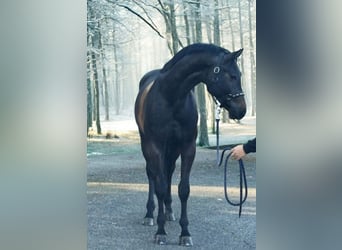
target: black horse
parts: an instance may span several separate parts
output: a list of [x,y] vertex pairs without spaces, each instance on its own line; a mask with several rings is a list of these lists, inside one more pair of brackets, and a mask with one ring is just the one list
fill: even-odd
[[189,177],[196,150],[197,125],[198,117],[196,104],[193,92],[193,88],[201,82],[205,83],[209,92],[220,102],[221,106],[229,111],[229,117],[233,119],[242,119],[246,112],[246,105],[241,86],[241,74],[237,64],[237,58],[242,54],[242,49],[232,53],[227,50],[217,46],[208,44],[193,44],[183,49],[174,56],[162,69],[149,72],[140,80],[140,89],[135,104],[135,117],[140,132],[142,152],[146,161],[146,171],[149,182],[149,193],[146,207],[147,211],[144,221],[145,225],[153,225],[153,212],[155,208],[154,199],[155,193],[158,200],[158,212],[157,221],[158,227],[155,237],[156,244],[166,244],[166,234],[164,226],[166,220],[175,220],[171,205],[171,180],[177,158],[181,155],[181,178],[178,188],[178,193],[181,203],[181,214],[179,222],[182,230],[179,241],[179,245],[192,246],[192,240],[188,230],[187,203],[190,191]]

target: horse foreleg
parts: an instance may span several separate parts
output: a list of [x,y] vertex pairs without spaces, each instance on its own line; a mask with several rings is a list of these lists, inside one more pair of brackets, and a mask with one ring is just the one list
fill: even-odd
[[178,193],[181,203],[181,217],[179,221],[182,230],[179,239],[179,244],[185,246],[191,246],[193,245],[191,236],[188,230],[188,225],[189,223],[187,213],[187,202],[190,192],[190,188],[189,179],[191,168],[194,158],[196,149],[194,144],[187,148],[183,154],[182,152],[181,159],[182,157],[181,166],[181,179],[178,188]]

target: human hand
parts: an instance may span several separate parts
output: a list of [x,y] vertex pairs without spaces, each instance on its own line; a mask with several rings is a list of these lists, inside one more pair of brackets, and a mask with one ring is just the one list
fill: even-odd
[[243,145],[238,145],[231,149],[231,155],[232,159],[236,160],[240,160],[242,157],[246,155],[246,154],[243,148]]

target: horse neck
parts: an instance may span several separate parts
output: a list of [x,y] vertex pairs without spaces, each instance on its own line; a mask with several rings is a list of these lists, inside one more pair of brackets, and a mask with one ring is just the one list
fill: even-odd
[[208,55],[203,54],[197,56],[195,55],[190,58],[186,57],[182,59],[178,62],[171,68],[165,72],[162,73],[160,79],[160,89],[162,93],[165,97],[171,101],[175,100],[173,99],[185,98],[196,85],[205,80],[205,75],[206,71],[210,64],[210,60],[208,60]]

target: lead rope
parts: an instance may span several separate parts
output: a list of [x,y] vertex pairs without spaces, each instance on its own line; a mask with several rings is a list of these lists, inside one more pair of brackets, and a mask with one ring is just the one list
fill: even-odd
[[[228,194],[228,190],[227,179],[228,175],[227,174],[228,164],[228,160],[232,153],[231,151],[226,157],[224,167],[224,187],[225,197],[228,203],[233,206],[239,206],[239,217],[241,217],[242,205],[246,200],[247,199],[248,191],[246,177],[244,165],[242,159],[238,160],[239,164],[240,172],[240,198],[238,203],[235,203],[230,200]],[[226,151],[230,149],[231,148],[227,148],[223,150],[220,161],[219,166],[222,164],[224,155]],[[245,189],[244,195],[243,197],[243,189]]]
[[[244,165],[242,160],[237,160],[239,161],[240,175],[240,198],[238,203],[235,203],[230,200],[228,194],[227,178],[228,160],[232,153],[231,151],[226,157],[225,161],[224,170],[224,188],[225,198],[228,203],[233,206],[239,206],[239,219],[241,216],[242,208],[242,204],[246,201],[248,193],[246,177]],[[222,151],[222,155],[219,161],[219,127],[220,115],[221,111],[220,104],[216,99],[214,99],[216,104],[216,110],[215,114],[216,124],[216,141],[217,161],[217,166],[221,166],[225,152],[231,148],[227,148]],[[243,198],[243,188],[245,189],[244,196]]]
[[216,161],[216,165],[218,166],[220,165],[219,158],[219,128],[220,116],[221,110],[220,105],[216,100],[215,108],[215,112],[216,128],[216,157],[217,157]]

